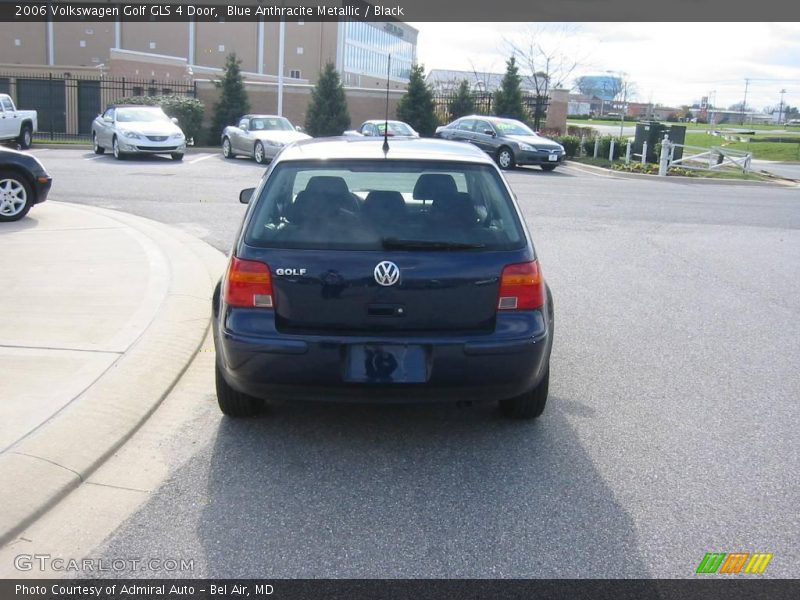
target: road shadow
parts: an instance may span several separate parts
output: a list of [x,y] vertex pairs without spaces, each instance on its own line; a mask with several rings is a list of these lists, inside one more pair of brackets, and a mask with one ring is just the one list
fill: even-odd
[[551,171],[546,171],[534,166],[517,166],[511,171],[506,171],[506,174],[512,173],[513,174],[518,174],[528,176],[551,177],[562,177],[567,178],[576,177],[575,174],[565,172],[558,168]]
[[375,406],[308,404],[276,407],[264,417],[250,421],[221,420],[211,458],[207,492],[209,500],[197,523],[213,576],[254,576],[265,573],[278,577],[647,577],[647,569],[638,558],[638,545],[632,522],[582,448],[564,413],[568,411],[591,417],[578,401],[554,397],[545,418],[536,423],[505,421],[492,404],[460,409],[453,406]]

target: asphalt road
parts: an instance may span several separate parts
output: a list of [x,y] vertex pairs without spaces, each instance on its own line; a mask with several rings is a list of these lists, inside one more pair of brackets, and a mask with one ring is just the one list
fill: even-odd
[[[775,553],[765,576],[796,578],[800,564],[799,424],[800,365],[800,189],[619,179],[566,168],[550,173],[528,168],[510,174],[555,298],[557,322],[548,408],[537,423],[503,421],[493,407],[280,405],[258,419],[234,421],[205,409],[180,441],[188,457],[137,513],[107,539],[94,556],[161,556],[194,558],[194,576],[348,577],[691,577],[706,552],[762,551]],[[56,178],[51,200],[111,207],[177,225],[227,252],[245,208],[237,203],[238,189],[254,185],[264,169],[246,160],[225,161],[217,155],[189,155],[182,165],[158,158],[120,163],[76,150],[40,150],[37,154]],[[197,395],[204,409],[215,401],[212,392]]]

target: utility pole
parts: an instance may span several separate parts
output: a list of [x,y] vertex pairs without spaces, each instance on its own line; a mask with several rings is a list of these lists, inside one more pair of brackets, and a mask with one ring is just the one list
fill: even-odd
[[778,120],[778,124],[782,124],[783,120],[784,95],[786,94],[786,90],[781,88],[780,92],[781,98],[779,112]]
[[745,117],[746,103],[749,84],[750,79],[746,77],[745,82],[744,100],[742,104],[741,115],[741,125],[744,125],[745,121]]

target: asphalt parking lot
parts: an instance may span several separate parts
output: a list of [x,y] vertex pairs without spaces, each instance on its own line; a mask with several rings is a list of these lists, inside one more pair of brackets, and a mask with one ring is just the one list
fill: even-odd
[[[186,394],[197,410],[159,410],[151,417],[162,437],[156,443],[176,452],[161,485],[93,552],[94,556],[175,556],[195,559],[194,577],[691,577],[706,552],[761,551],[775,553],[764,577],[796,577],[800,558],[798,399],[800,395],[800,301],[797,266],[800,262],[800,188],[621,179],[568,167],[550,173],[524,168],[507,175],[524,212],[555,299],[557,321],[548,409],[535,424],[501,420],[493,407],[280,405],[256,420],[236,421],[221,418],[205,374],[210,358],[201,353],[198,381]],[[56,181],[48,203],[75,202],[125,211],[176,226],[227,253],[246,207],[238,203],[238,189],[255,185],[265,168],[245,159],[225,161],[219,153],[192,153],[181,164],[159,157],[122,161],[78,149],[34,149]]]

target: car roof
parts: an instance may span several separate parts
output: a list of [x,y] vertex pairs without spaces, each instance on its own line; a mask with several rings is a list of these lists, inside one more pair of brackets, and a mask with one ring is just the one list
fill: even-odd
[[240,117],[243,118],[286,118],[284,117],[279,115],[269,114],[247,114]]
[[391,138],[389,142],[389,151],[385,156],[383,150],[383,140],[379,139],[344,137],[318,138],[299,141],[285,148],[276,158],[277,162],[301,160],[354,159],[379,160],[410,160],[455,161],[485,164],[494,164],[491,158],[484,152],[473,145],[439,139],[421,138]]
[[409,125],[403,121],[402,121],[395,119],[370,119],[363,122],[365,123],[382,124],[386,122],[391,123],[401,123],[405,125]]
[[474,114],[464,116],[455,120],[468,119],[477,119],[486,120],[491,122],[510,121],[514,121],[522,123],[519,119],[510,118],[487,115],[480,115]]
[[108,106],[109,109],[114,108],[154,108],[163,110],[163,107],[155,104],[112,104]]

